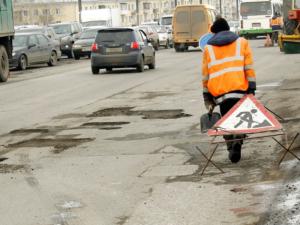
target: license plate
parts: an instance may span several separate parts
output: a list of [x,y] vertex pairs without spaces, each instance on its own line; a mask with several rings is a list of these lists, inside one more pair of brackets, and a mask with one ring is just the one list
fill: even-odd
[[109,53],[121,53],[122,52],[122,48],[106,48],[106,52]]
[[89,47],[84,47],[83,46],[82,51],[91,51],[91,48]]
[[252,23],[252,27],[255,28],[256,28],[259,27],[257,28],[261,27],[261,23]]

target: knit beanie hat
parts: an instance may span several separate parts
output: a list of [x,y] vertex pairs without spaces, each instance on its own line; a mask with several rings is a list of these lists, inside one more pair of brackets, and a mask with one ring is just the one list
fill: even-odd
[[223,31],[227,31],[231,29],[230,28],[227,22],[224,18],[219,18],[217,19],[216,19],[211,28],[211,32],[216,33]]

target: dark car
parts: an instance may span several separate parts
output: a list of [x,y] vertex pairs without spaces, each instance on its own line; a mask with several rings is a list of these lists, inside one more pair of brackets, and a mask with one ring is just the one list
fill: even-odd
[[98,30],[104,28],[102,27],[94,27],[92,28],[88,28],[83,31],[79,39],[74,42],[73,49],[74,57],[77,61],[81,57],[87,56],[90,57],[91,53],[91,47],[92,45],[95,41],[96,35]]
[[73,45],[75,41],[76,40],[80,37],[82,30],[82,29],[81,25],[77,22],[71,22],[67,23],[63,23],[53,24],[49,25],[51,28],[52,26],[55,32],[59,37],[61,41],[61,47],[62,54],[69,56],[67,57],[69,58],[73,58]]
[[104,68],[108,71],[110,71],[114,68],[131,67],[135,67],[140,72],[144,72],[144,66],[148,65],[150,70],[155,68],[155,51],[149,40],[146,35],[142,30],[135,28],[106,28],[98,31],[96,37],[95,42],[92,46],[91,61],[91,68],[93,74],[98,74],[100,69]]
[[153,26],[147,25],[148,26],[144,25],[143,26],[139,26],[139,29],[143,30],[146,34],[149,39],[155,50],[159,50],[158,49],[160,45],[159,35],[158,34],[156,30]]
[[50,39],[55,43],[55,47],[58,53],[58,60],[61,56],[60,45],[60,39],[56,34],[53,28],[54,27],[38,26],[30,26],[30,25],[28,26],[16,27],[15,29],[16,33],[41,33],[48,37]]
[[57,51],[55,47],[55,43],[43,34],[39,33],[19,33],[21,34],[16,33],[13,42],[13,58],[10,62],[10,67],[17,67],[18,69],[25,70],[29,66],[35,64],[47,63],[49,66],[53,66],[57,64],[58,56],[61,53]]

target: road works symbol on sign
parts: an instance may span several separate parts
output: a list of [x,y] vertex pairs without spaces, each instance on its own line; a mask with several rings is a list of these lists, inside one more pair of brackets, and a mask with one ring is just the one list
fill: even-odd
[[208,135],[221,135],[231,133],[258,133],[282,129],[281,125],[275,117],[268,111],[266,109],[253,95],[246,95],[223,117],[214,125],[213,129],[208,131]]

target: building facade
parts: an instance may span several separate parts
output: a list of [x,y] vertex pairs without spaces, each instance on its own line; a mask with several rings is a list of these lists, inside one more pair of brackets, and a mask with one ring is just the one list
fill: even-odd
[[[158,21],[161,15],[172,14],[175,8],[175,4],[179,5],[196,4],[200,3],[213,5],[219,13],[220,11],[220,5],[222,5],[222,15],[229,20],[236,18],[236,0],[159,0],[138,0],[138,13],[136,5],[137,0],[82,0],[82,10],[86,10],[106,8],[118,8],[120,9],[122,25],[126,26],[135,25],[139,22],[139,23],[151,21]],[[60,22],[75,21],[79,21],[79,9],[77,0],[14,0],[14,13],[15,25],[25,25],[29,24],[44,25]]]

